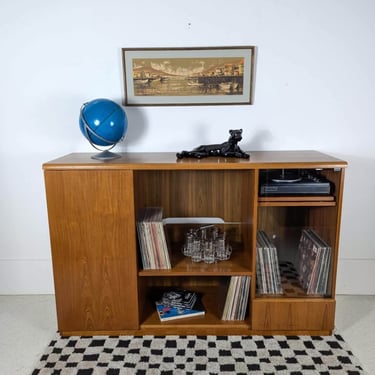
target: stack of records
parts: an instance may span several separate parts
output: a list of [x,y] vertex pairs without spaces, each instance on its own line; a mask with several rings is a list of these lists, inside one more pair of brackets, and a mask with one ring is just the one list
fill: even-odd
[[298,266],[299,280],[303,289],[305,290],[307,294],[323,295],[327,294],[328,283],[330,271],[331,253],[331,248],[313,229],[304,229],[301,235],[298,250]]
[[140,210],[138,216],[136,225],[138,234],[142,264],[144,269],[171,269],[171,264],[162,219],[162,208],[158,207],[147,207]]
[[245,318],[248,305],[250,284],[250,276],[231,276],[227,293],[224,308],[222,315],[222,320],[244,320]]
[[278,258],[277,249],[264,231],[258,231],[257,236],[257,259],[256,264],[257,286],[257,292],[260,294],[282,294],[283,292],[280,275]]
[[197,316],[206,314],[204,310],[199,297],[197,293],[192,291],[186,290],[171,290],[162,294],[162,298],[156,302],[156,306],[159,318],[162,322],[170,320],[185,318]]

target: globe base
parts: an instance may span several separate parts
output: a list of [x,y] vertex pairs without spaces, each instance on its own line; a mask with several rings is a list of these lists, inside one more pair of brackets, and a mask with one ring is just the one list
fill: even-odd
[[105,150],[101,152],[90,157],[93,159],[103,161],[107,161],[119,158],[121,158],[121,155],[116,153],[110,152],[109,150]]

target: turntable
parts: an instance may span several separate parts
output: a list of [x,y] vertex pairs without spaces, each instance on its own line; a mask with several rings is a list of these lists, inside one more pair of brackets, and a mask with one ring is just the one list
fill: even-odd
[[330,195],[333,188],[332,183],[316,170],[311,170],[280,169],[276,170],[260,170],[260,196],[276,196],[299,195]]

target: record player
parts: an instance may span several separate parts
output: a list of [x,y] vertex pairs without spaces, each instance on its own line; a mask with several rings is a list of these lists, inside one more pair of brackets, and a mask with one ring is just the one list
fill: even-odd
[[333,184],[317,170],[312,169],[304,170],[286,169],[276,170],[260,170],[260,187],[259,192],[260,196],[272,196],[295,195],[331,195],[333,188]]

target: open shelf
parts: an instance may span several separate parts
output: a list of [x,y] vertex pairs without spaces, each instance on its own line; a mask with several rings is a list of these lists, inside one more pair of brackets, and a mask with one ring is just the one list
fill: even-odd
[[336,204],[334,196],[279,196],[277,197],[259,197],[258,200],[259,206],[263,207],[270,206],[335,206]]
[[172,269],[139,270],[139,276],[143,277],[152,276],[187,276],[202,275],[202,274],[214,276],[227,275],[252,275],[252,266],[247,252],[239,250],[235,245],[231,256],[230,260],[218,261],[212,264],[207,264],[202,261],[198,263],[193,262],[190,257],[184,256],[181,252],[181,250],[177,250],[172,253],[171,261],[172,265]]
[[242,333],[244,329],[248,329],[250,322],[249,315],[245,320],[235,321],[229,321],[221,319],[224,303],[223,296],[218,295],[218,292],[212,288],[195,286],[195,290],[200,292],[202,304],[205,310],[205,315],[201,316],[173,320],[169,321],[161,322],[156,311],[155,304],[150,297],[146,299],[142,316],[141,329],[156,331],[165,329],[168,330],[173,330],[176,332],[186,332],[191,334],[192,330],[196,330],[206,332],[215,332],[217,333],[225,329],[229,326],[235,330],[240,330]]

